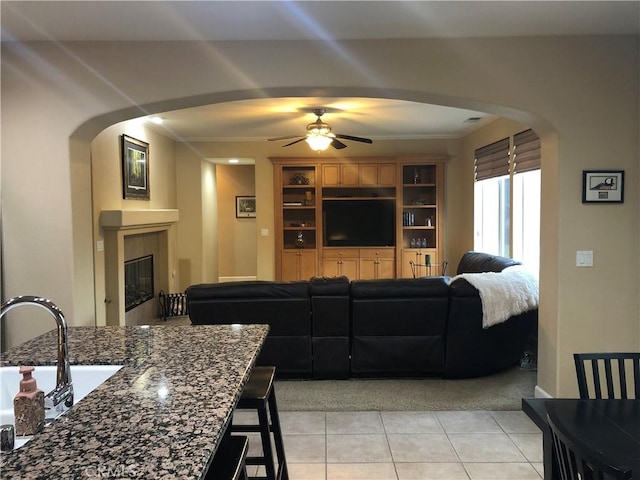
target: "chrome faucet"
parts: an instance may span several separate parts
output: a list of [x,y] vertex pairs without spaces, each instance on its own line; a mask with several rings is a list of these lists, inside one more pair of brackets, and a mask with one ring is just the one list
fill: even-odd
[[67,329],[66,321],[62,311],[52,302],[46,298],[33,296],[19,296],[8,300],[0,305],[0,318],[14,308],[24,305],[32,305],[40,307],[46,310],[55,320],[57,327],[57,366],[56,385],[55,389],[45,395],[45,404],[46,418],[49,420],[58,416],[72,406],[74,397],[68,354]]

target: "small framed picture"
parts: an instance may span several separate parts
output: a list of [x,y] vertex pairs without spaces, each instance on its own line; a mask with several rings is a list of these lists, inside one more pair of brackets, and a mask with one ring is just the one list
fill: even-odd
[[256,217],[256,203],[255,196],[236,196],[236,217],[241,218]]
[[595,203],[599,202],[612,203],[623,203],[624,199],[624,171],[620,170],[597,170],[593,171],[583,171],[583,186],[582,203]]
[[150,200],[149,175],[149,144],[123,134],[121,147],[123,187],[123,199],[133,199]]

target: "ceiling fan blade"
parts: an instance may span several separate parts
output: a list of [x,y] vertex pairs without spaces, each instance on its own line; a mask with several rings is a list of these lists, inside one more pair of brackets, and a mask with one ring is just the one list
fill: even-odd
[[342,139],[355,141],[364,143],[371,144],[373,143],[371,139],[353,136],[340,134],[335,134],[336,137]]
[[277,141],[284,140],[288,139],[295,138],[299,137],[299,135],[291,135],[289,136],[285,136],[270,138],[266,140],[271,141]]
[[347,147],[347,145],[346,145],[335,138],[332,141],[331,146],[336,149],[342,149]]
[[[295,144],[305,140],[306,138],[305,136],[287,144],[283,145],[283,147],[287,147]],[[289,138],[291,138],[290,136]]]

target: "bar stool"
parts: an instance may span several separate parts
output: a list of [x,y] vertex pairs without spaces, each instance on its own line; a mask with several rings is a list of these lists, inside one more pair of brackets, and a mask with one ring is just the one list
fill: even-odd
[[[266,472],[266,478],[270,480],[288,480],[288,474],[276,400],[275,392],[273,383],[275,375],[275,366],[258,366],[253,368],[248,381],[244,388],[237,406],[235,410],[257,410],[259,424],[249,425],[238,425],[234,424],[230,425],[231,432],[259,432],[261,436],[262,448],[262,456],[246,457],[246,465],[264,465]],[[276,473],[271,442],[271,432],[273,435],[278,466]],[[265,478],[265,477],[249,477],[253,478]]]
[[237,436],[225,435],[218,449],[215,454],[211,465],[205,477],[205,480],[248,480],[245,461],[248,450],[248,438],[245,436]]

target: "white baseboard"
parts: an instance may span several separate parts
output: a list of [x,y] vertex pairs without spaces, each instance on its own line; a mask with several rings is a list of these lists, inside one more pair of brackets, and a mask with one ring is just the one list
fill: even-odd
[[246,281],[256,280],[258,278],[255,276],[230,276],[224,277],[220,276],[218,280],[220,283],[225,282]]
[[538,385],[536,385],[534,389],[534,394],[535,398],[553,398],[552,396]]

